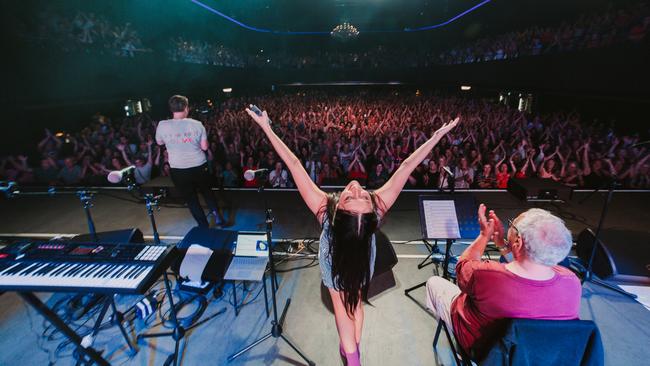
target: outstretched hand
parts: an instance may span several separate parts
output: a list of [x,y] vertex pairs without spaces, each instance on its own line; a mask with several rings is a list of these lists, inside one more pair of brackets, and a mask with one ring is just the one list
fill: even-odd
[[460,117],[456,117],[455,119],[449,122],[442,125],[438,130],[434,132],[434,136],[440,139],[445,135],[452,129],[458,125],[460,120]]
[[270,120],[266,111],[263,111],[261,116],[258,115],[254,112],[248,108],[246,108],[246,111],[251,117],[260,127],[264,128],[270,126]]

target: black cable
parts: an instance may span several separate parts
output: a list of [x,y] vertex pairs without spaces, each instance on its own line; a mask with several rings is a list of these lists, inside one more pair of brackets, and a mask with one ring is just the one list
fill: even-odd
[[[286,273],[298,270],[303,269],[314,267],[318,265],[318,259],[319,258],[316,257],[312,258],[290,258],[285,260],[284,262],[302,260],[311,260],[311,262],[305,265],[299,266],[294,267],[286,269],[277,269],[276,267],[276,272],[279,273]],[[282,262],[281,262],[277,264],[284,263]]]
[[[233,306],[237,306],[239,308],[250,304],[254,302],[258,298],[260,294],[263,290],[263,286],[260,284],[259,286],[260,288],[251,300],[246,301],[247,297],[254,291],[254,288],[252,287],[248,289],[242,291],[242,296],[243,302],[240,304],[235,305],[230,299],[230,296],[228,302],[228,303]],[[236,291],[238,287],[243,287],[243,282],[238,285],[233,286],[233,291]]]

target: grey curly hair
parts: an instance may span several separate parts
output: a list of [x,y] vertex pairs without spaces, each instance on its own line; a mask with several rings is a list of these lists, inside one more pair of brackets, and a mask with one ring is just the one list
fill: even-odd
[[572,236],[562,220],[548,211],[543,209],[533,208],[523,213],[517,221],[516,227],[523,240],[524,250],[529,258],[538,263],[550,266],[555,265],[561,261],[568,255],[572,245]]

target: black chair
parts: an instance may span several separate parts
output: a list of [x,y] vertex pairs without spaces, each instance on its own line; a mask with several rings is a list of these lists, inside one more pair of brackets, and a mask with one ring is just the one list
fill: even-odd
[[486,353],[477,358],[475,354],[470,357],[471,350],[464,350],[450,333],[448,328],[443,321],[439,321],[434,339],[433,346],[435,352],[440,331],[444,331],[453,351],[455,360],[457,365],[472,365],[472,360],[481,365],[559,365],[602,366],[604,362],[604,353],[599,331],[595,323],[587,320],[569,320],[565,321],[525,319],[506,319],[494,338],[494,342]]
[[460,344],[454,336],[452,341],[452,335],[449,330],[446,324],[443,320],[439,319],[434,338],[433,343],[433,347],[434,353],[437,353],[437,345],[440,333],[443,329],[446,337],[452,351],[455,361],[458,366],[471,366],[472,362],[471,358],[460,345]]

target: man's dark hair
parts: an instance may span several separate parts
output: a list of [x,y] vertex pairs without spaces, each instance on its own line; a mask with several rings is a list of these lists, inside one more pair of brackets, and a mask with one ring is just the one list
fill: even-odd
[[180,95],[173,95],[173,96],[169,98],[168,102],[171,112],[183,112],[188,105],[188,98],[184,96]]

